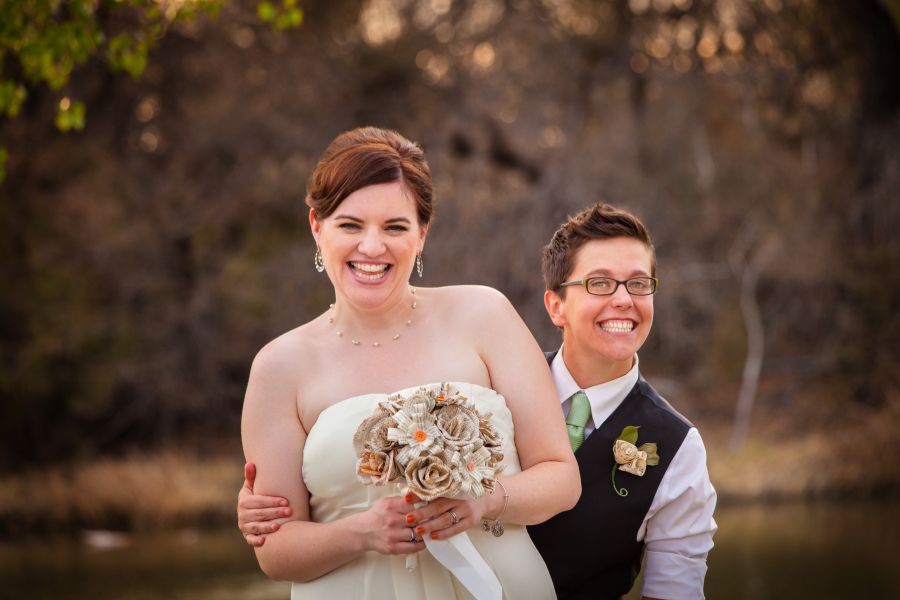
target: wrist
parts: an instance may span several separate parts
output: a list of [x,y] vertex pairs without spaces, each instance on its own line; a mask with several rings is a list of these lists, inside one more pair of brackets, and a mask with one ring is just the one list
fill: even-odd
[[490,520],[495,521],[499,521],[507,509],[509,502],[509,495],[504,485],[498,479],[493,483],[495,484],[491,494],[493,498],[494,509],[491,513]]
[[375,549],[371,542],[372,536],[369,536],[370,528],[365,518],[368,512],[364,512],[354,514],[333,523],[342,525],[342,530],[341,534],[346,536],[350,542],[350,546],[355,554],[362,554]]

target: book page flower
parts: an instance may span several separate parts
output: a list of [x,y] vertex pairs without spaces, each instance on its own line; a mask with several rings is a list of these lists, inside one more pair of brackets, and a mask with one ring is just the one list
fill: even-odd
[[357,463],[357,474],[359,479],[365,484],[384,485],[389,482],[399,478],[400,473],[395,463],[394,452],[364,451],[361,455]]
[[392,413],[390,413],[380,405],[375,412],[364,420],[358,427],[353,439],[353,444],[355,452],[360,455],[365,451],[387,452],[397,447],[397,443],[387,438],[389,428],[397,426]]
[[453,386],[449,384],[443,384],[440,390],[435,396],[436,408],[440,408],[446,406],[466,404],[469,402],[467,398],[459,393],[459,391]]
[[444,452],[437,455],[426,455],[413,458],[406,467],[405,472],[408,490],[427,502],[440,497],[449,497],[457,494],[459,484],[455,481],[451,467],[446,463]]
[[492,413],[488,412],[484,412],[479,417],[479,432],[484,442],[485,446],[492,447],[500,447],[502,443],[502,436],[491,421]]
[[402,401],[400,410],[410,416],[421,415],[432,413],[435,407],[435,400],[432,394],[429,394],[425,388],[420,388],[410,396]]
[[397,426],[389,428],[387,434],[387,440],[399,443],[401,447],[397,455],[397,459],[401,466],[406,466],[413,458],[425,453],[433,454],[439,452],[442,448],[441,433],[435,423],[435,418],[430,412],[422,413],[418,412],[417,407],[412,405],[413,415],[407,412],[407,406],[393,416]]
[[474,410],[461,404],[447,405],[436,413],[436,424],[442,433],[444,442],[447,447],[458,450],[464,447],[476,445],[480,446],[484,443],[480,440],[479,419]]
[[459,480],[459,487],[461,492],[474,498],[479,498],[488,490],[492,490],[494,478],[497,469],[493,464],[491,452],[483,446],[476,449],[470,446],[465,448],[460,452],[454,453],[454,460]]

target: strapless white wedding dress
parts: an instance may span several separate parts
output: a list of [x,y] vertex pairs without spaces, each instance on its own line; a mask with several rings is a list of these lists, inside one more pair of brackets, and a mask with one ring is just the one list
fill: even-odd
[[[316,522],[328,522],[365,510],[381,497],[399,494],[397,485],[365,486],[356,477],[356,455],[351,441],[359,424],[372,413],[376,404],[393,394],[375,393],[348,398],[324,409],[308,434],[303,455],[303,478],[310,495],[311,519]],[[292,584],[291,600],[470,600],[472,596],[452,574],[425,550],[418,553],[418,565],[412,572],[405,567],[405,556],[391,556],[370,552],[311,582]],[[484,532],[477,526],[466,532],[481,555],[494,571],[502,586],[504,600],[552,599],[556,597],[547,568],[523,526],[505,523],[505,533],[500,538]],[[521,470],[515,445],[512,418],[503,397],[494,390],[475,384],[452,382],[461,394],[473,400],[480,412],[492,412],[492,422],[503,436],[504,474],[511,475]],[[404,395],[424,386],[416,386],[397,392]],[[439,383],[423,387],[439,387]]]

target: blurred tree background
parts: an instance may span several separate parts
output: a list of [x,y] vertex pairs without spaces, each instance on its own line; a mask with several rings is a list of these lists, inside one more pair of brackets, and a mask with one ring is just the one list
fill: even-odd
[[[198,452],[235,452],[244,387],[253,355],[266,341],[323,311],[332,298],[324,276],[316,273],[303,196],[306,179],[326,144],[340,131],[366,124],[394,128],[423,145],[432,166],[439,204],[426,252],[424,286],[481,282],[507,293],[546,350],[560,342],[543,309],[539,249],[564,217],[599,199],[629,208],[643,217],[655,236],[661,280],[654,331],[641,355],[643,372],[699,426],[715,449],[753,448],[752,440],[827,438],[853,423],[873,444],[896,435],[900,421],[900,81],[900,2],[893,0],[307,0],[272,4],[249,1],[75,2],[3,2],[4,43],[0,141],[8,153],[5,182],[0,190],[0,397],[0,470],[184,446]],[[12,46],[11,6],[43,6],[46,30],[80,9],[93,47],[54,45],[57,58],[75,56],[64,80],[35,76]],[[870,489],[898,488],[897,462],[880,448]],[[83,111],[64,134],[53,123],[79,105]]]

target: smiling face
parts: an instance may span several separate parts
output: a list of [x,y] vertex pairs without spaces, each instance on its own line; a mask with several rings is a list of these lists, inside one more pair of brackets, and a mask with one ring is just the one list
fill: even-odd
[[[586,387],[622,376],[630,370],[635,354],[645,341],[651,329],[654,311],[653,296],[631,296],[621,284],[611,296],[592,296],[581,286],[566,287],[562,296],[556,291],[548,290],[545,294],[545,305],[554,324],[563,329],[564,359],[569,370],[580,384]],[[588,240],[577,252],[572,270],[566,280],[577,280],[592,276],[606,276],[623,281],[637,276],[652,277],[652,254],[650,248],[640,240],[627,237]]]
[[328,217],[318,220],[310,210],[310,221],[314,238],[320,248],[328,276],[335,288],[337,297],[360,309],[375,309],[388,306],[406,296],[409,279],[416,256],[423,248],[427,227],[419,224],[414,199],[401,181],[364,187],[347,196]]

